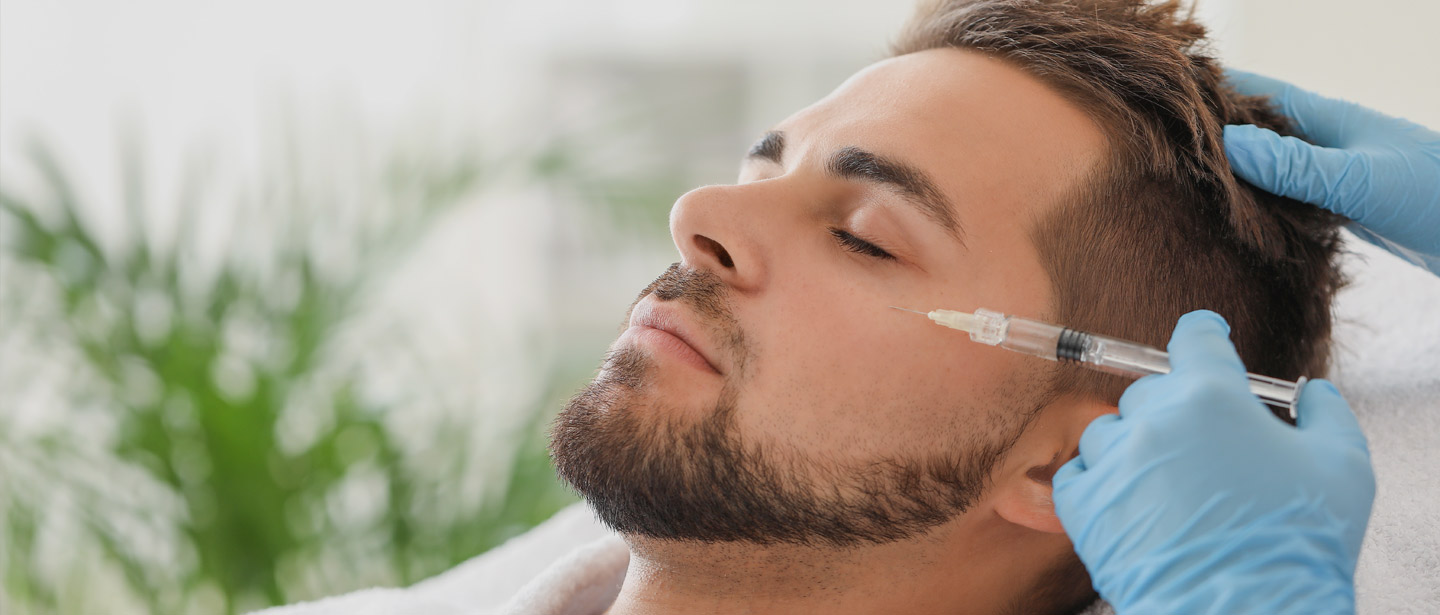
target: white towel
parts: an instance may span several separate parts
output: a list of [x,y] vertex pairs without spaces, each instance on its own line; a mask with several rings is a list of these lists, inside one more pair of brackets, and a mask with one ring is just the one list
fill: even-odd
[[[1337,300],[1337,367],[1331,376],[1355,409],[1368,436],[1378,484],[1375,506],[1357,573],[1359,612],[1392,615],[1432,615],[1440,612],[1440,517],[1435,511],[1440,509],[1440,278],[1363,242],[1350,240],[1346,266],[1353,283]],[[411,613],[485,615],[591,615],[602,612],[588,607],[613,599],[629,556],[622,543],[606,530],[583,504],[576,504],[521,537],[408,589],[371,589],[321,601],[267,610],[264,615],[407,615]],[[1101,603],[1086,615],[1106,615],[1113,612]],[[579,605],[577,613],[560,609],[561,604]]]

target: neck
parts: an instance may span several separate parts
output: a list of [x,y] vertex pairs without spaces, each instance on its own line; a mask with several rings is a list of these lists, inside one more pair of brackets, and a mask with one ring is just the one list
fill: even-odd
[[608,615],[667,615],[747,613],[753,615],[818,612],[840,615],[881,612],[926,613],[1002,613],[1012,597],[1035,581],[1036,558],[1052,557],[1055,537],[1029,532],[989,515],[969,514],[911,540],[842,549],[781,545],[763,546],[741,543],[704,544],[626,536],[632,553],[623,586]]

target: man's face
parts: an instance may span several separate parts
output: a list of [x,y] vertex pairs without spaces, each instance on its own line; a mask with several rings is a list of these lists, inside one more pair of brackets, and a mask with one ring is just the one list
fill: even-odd
[[891,307],[995,310],[1043,318],[1049,306],[1050,284],[1027,233],[1032,224],[1078,187],[1103,156],[1104,136],[1081,111],[1018,69],[976,53],[946,48],[889,59],[861,71],[826,98],[781,122],[750,151],[735,185],[705,186],[683,196],[671,210],[671,234],[683,259],[640,295],[597,380],[573,400],[557,420],[552,446],[558,469],[618,531],[661,538],[847,544],[895,540],[945,521],[977,501],[985,474],[1044,400],[1046,367],[1029,358],[972,343],[963,335]]

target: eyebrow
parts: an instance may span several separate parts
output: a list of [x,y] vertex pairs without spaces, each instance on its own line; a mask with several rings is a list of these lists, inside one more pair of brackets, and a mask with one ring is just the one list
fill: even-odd
[[[963,242],[963,230],[955,216],[952,204],[928,174],[912,165],[853,146],[847,146],[835,152],[827,162],[826,169],[831,174],[845,179],[876,183],[895,189],[924,215]],[[784,135],[781,131],[769,131],[748,152],[747,157],[766,160],[783,165]]]

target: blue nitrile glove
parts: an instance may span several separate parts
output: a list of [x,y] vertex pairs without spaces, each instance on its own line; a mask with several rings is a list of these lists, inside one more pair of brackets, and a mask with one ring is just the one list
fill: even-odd
[[1298,429],[1281,422],[1249,391],[1244,367],[1228,337],[1229,327],[1216,313],[1201,310],[1181,317],[1168,345],[1173,372],[1141,379],[1126,390],[1119,403],[1119,415],[1107,414],[1093,421],[1081,436],[1078,457],[1063,465],[1053,478],[1053,497],[1057,514],[1099,592],[1120,614],[1323,614],[1355,612],[1353,576],[1375,489],[1366,440],[1346,402],[1327,380],[1308,381],[1298,405]]
[[1291,119],[1296,131],[1315,145],[1251,125],[1232,125],[1224,127],[1225,148],[1235,173],[1258,188],[1325,208],[1356,221],[1350,229],[1363,238],[1440,275],[1440,132],[1345,101],[1324,97],[1274,79],[1229,68],[1227,78],[1243,94],[1269,96],[1280,111]]

